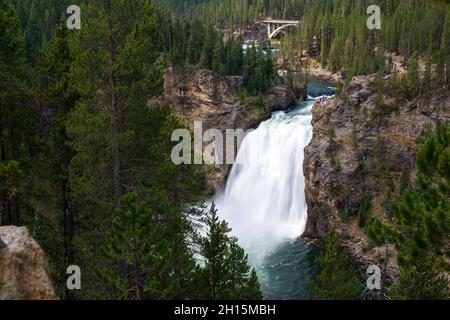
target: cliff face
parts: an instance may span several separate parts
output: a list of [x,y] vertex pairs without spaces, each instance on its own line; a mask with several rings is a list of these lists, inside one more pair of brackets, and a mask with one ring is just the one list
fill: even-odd
[[[241,129],[245,131],[252,128],[256,128],[261,122],[271,117],[272,111],[288,109],[296,99],[284,86],[276,86],[261,100],[251,98],[239,99],[233,92],[238,92],[242,88],[243,82],[241,77],[232,77],[222,78],[210,70],[198,69],[189,69],[178,67],[170,67],[165,70],[164,85],[164,96],[156,101],[151,101],[150,104],[168,104],[176,115],[186,120],[187,125],[193,129],[194,121],[202,121],[203,131],[213,128],[225,132],[226,129]],[[221,186],[230,168],[230,165],[219,165],[217,172],[211,175],[208,182],[213,191],[217,191]]]
[[188,125],[193,125],[193,121],[202,121],[204,130],[211,128],[221,129],[241,129],[245,130],[255,127],[262,121],[270,117],[272,111],[286,109],[293,103],[295,99],[284,86],[277,86],[271,89],[271,93],[263,97],[262,101],[257,102],[261,105],[241,101],[232,93],[232,89],[239,91],[243,85],[242,78],[237,76],[222,78],[210,70],[200,69],[188,69],[177,67],[170,67],[165,70],[164,85],[164,101],[170,104],[175,114],[187,120]]
[[48,269],[46,257],[40,247],[30,235],[26,227],[19,227],[9,226],[7,227],[0,227],[0,300],[52,300],[57,299],[51,282],[48,276]]
[[[410,172],[410,178],[414,179],[415,157],[419,144],[423,139],[429,126],[433,126],[438,118],[445,121],[450,121],[450,92],[445,92],[428,100],[398,101],[393,97],[383,96],[383,102],[385,109],[381,114],[376,103],[374,76],[354,77],[347,91],[347,99],[336,98],[323,103],[316,103],[313,109],[313,120],[314,134],[311,143],[305,150],[304,170],[308,211],[308,223],[305,236],[324,240],[329,229],[335,230],[340,237],[343,243],[358,260],[374,263],[384,251],[380,248],[368,248],[366,237],[356,218],[366,196],[371,202],[371,216],[384,216],[389,203],[386,185],[394,188],[399,182],[402,172]],[[395,259],[392,258],[387,268],[395,268]]]

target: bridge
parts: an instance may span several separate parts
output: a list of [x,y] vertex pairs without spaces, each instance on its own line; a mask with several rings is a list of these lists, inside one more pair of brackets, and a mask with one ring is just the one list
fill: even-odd
[[271,39],[277,36],[280,32],[286,28],[293,26],[297,27],[300,25],[300,21],[296,20],[281,20],[271,19],[267,19],[262,21],[262,23],[267,25],[268,31],[268,38]]

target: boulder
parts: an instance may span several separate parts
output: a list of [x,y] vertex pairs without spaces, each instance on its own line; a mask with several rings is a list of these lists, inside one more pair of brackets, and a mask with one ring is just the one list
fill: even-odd
[[47,260],[44,253],[38,244],[30,235],[28,229],[24,227],[7,226],[5,227],[0,227],[0,300],[56,300],[57,298],[52,284],[48,275],[48,267]]

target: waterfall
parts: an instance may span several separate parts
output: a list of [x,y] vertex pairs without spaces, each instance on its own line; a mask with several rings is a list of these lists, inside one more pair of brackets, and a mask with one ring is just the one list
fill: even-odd
[[238,237],[241,244],[248,252],[251,260],[262,258],[279,243],[283,240],[296,238],[304,232],[307,220],[307,207],[305,199],[303,169],[304,149],[312,138],[311,109],[314,101],[301,102],[290,113],[280,112],[274,113],[271,119],[264,122],[254,131],[248,134],[243,141],[238,153],[235,164],[230,172],[225,191],[214,199],[221,217],[229,222],[234,234]]

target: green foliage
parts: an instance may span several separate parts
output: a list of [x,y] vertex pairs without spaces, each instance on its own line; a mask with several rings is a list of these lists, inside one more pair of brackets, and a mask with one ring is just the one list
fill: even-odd
[[[276,76],[276,69],[270,50],[266,53],[255,45],[243,50],[241,38],[235,34],[255,18],[272,17],[303,20],[303,27],[291,30],[281,45],[281,54],[290,62],[289,70],[305,68],[301,58],[304,50],[334,72],[343,69],[348,76],[380,70],[383,49],[403,54],[408,62],[408,73],[404,78],[393,76],[387,87],[398,96],[409,99],[428,93],[435,84],[443,88],[448,85],[450,48],[449,41],[450,15],[446,6],[433,7],[423,0],[382,0],[383,31],[369,31],[365,26],[367,1],[265,0],[159,0],[158,11],[150,0],[135,1],[115,0],[97,2],[77,1],[82,7],[82,29],[69,32],[64,26],[69,0],[5,0],[0,2],[0,189],[0,224],[27,225],[49,256],[52,278],[60,298],[195,299],[258,299],[262,297],[255,270],[249,268],[247,256],[213,208],[208,212],[187,210],[203,199],[205,169],[193,166],[176,166],[170,160],[172,131],[186,126],[166,107],[148,106],[148,101],[162,92],[162,68],[167,63],[210,69],[223,76],[242,76],[244,81],[242,98],[258,106],[249,112],[262,112],[262,95],[269,91]],[[398,285],[390,292],[394,298],[423,298],[448,297],[446,282],[441,276],[448,266],[449,175],[448,126],[441,125],[436,133],[426,141],[417,156],[418,174],[416,184],[402,183],[402,196],[393,204],[394,224],[375,220],[368,228],[369,234],[379,243],[391,242],[397,244],[401,272]],[[313,285],[317,298],[351,298],[359,295],[351,261],[331,234],[321,260],[323,271]],[[83,272],[83,289],[75,294],[65,291],[66,267],[71,264],[81,265]],[[377,111],[382,117],[396,110],[382,104],[379,97]],[[364,226],[369,206],[363,202],[359,222]],[[207,234],[198,236],[198,220],[206,226]],[[335,170],[339,170],[339,163],[333,153],[330,160]],[[384,179],[390,168],[382,168],[379,175]],[[206,263],[197,264],[200,256]]]
[[67,7],[72,4],[80,4],[83,0],[74,1],[68,0],[12,0],[16,9],[20,22],[21,29],[25,36],[26,42],[26,52],[29,60],[34,61],[34,54],[41,49],[46,49],[50,40],[55,34],[57,25],[65,18],[67,18],[66,11]]
[[175,212],[163,197],[158,199],[161,206],[165,206],[166,210],[164,213],[153,210],[144,203],[138,202],[136,193],[129,193],[124,198],[124,203],[127,209],[116,209],[111,231],[106,238],[106,242],[101,251],[110,263],[109,270],[100,270],[99,275],[111,288],[107,294],[107,298],[120,299],[169,299],[186,297],[185,293],[192,285],[193,278],[198,269],[193,258],[193,254],[182,236],[178,236],[177,243],[171,242],[174,238],[170,233],[185,235],[187,231],[176,228],[172,228],[174,224],[188,226],[184,216]]
[[449,299],[448,279],[439,270],[440,261],[435,262],[424,262],[413,268],[403,268],[398,282],[389,292],[391,298],[397,300],[412,300]]
[[[179,263],[181,269],[170,284],[163,277],[153,290],[149,283],[139,291],[139,297],[172,298],[182,294],[184,286],[183,274],[193,267],[183,239],[187,232],[184,220],[179,217],[186,203],[194,202],[202,194],[204,173],[200,167],[175,166],[169,157],[174,144],[170,141],[173,131],[184,127],[182,121],[173,115],[168,107],[148,107],[148,99],[160,94],[162,89],[162,74],[159,59],[162,45],[154,8],[150,1],[140,1],[138,5],[119,0],[97,4],[90,4],[83,7],[83,29],[74,32],[70,40],[70,50],[76,58],[71,64],[70,73],[71,88],[80,94],[80,98],[67,117],[66,126],[69,147],[74,153],[70,162],[69,179],[73,206],[77,213],[77,232],[72,240],[78,263],[83,265],[85,285],[79,296],[84,298],[95,297],[124,297],[118,286],[108,286],[95,274],[97,269],[107,270],[112,263],[97,253],[97,248],[103,243],[104,235],[112,226],[112,208],[123,209],[122,195],[133,191],[158,217],[166,217],[164,227],[166,238],[171,249],[170,258],[173,263]],[[117,275],[123,277],[123,270]],[[138,297],[135,290],[133,297]]]
[[443,273],[449,270],[448,257],[449,252],[448,243],[448,236],[450,229],[450,176],[449,172],[450,134],[450,126],[443,124],[438,124],[435,133],[431,134],[421,147],[416,157],[417,169],[417,181],[413,188],[407,187],[403,188],[399,199],[392,203],[393,223],[388,223],[375,220],[368,228],[370,237],[379,245],[383,243],[395,243],[398,254],[397,260],[400,267],[399,282],[392,288],[390,293],[393,298],[402,299],[447,299],[450,294],[448,287],[448,280]]
[[416,96],[419,92],[420,88],[419,89],[420,84],[419,79],[418,64],[418,60],[417,62],[418,57],[416,53],[411,57],[411,58],[409,63],[406,78],[407,88],[407,94],[408,98],[412,98]]
[[[37,139],[37,128],[35,120],[37,110],[30,102],[30,92],[27,86],[28,79],[26,72],[24,40],[18,31],[19,22],[13,7],[9,1],[0,1],[0,8],[0,64],[0,162],[4,168],[4,173],[14,174],[14,192],[1,193],[0,203],[5,206],[0,206],[0,214],[2,218],[1,224],[22,224],[30,212],[30,197],[29,193],[31,181],[27,176],[31,170],[33,157],[36,153]],[[9,188],[7,183],[6,188]]]
[[8,209],[10,206],[12,201],[16,195],[17,190],[15,181],[19,168],[19,164],[15,161],[9,161],[5,163],[0,162],[0,224],[1,226],[4,217],[2,217],[8,213]]
[[246,50],[243,49],[243,42],[241,38],[231,35],[225,36],[216,30],[215,26],[203,17],[196,17],[189,21],[184,17],[172,19],[172,13],[161,3],[162,7],[159,12],[159,21],[165,30],[162,34],[163,46],[167,62],[174,64],[209,69],[223,76],[242,76],[244,80],[244,85],[248,93],[255,96],[268,90],[276,73],[271,52],[266,53],[258,47],[252,46]]
[[341,216],[341,220],[345,223],[349,223],[350,222],[350,218],[348,212],[346,211],[341,211],[340,218]]
[[365,196],[358,212],[358,223],[359,227],[364,228],[366,225],[371,208],[372,207],[370,199],[366,196]]
[[75,255],[73,244],[76,226],[75,208],[73,202],[71,186],[69,180],[69,174],[73,153],[67,133],[67,119],[79,98],[78,93],[73,88],[70,81],[70,69],[74,59],[69,48],[69,30],[61,23],[57,28],[55,36],[49,43],[47,51],[36,54],[35,76],[32,89],[34,98],[39,102],[39,107],[48,111],[47,115],[42,115],[41,122],[44,127],[43,140],[38,158],[40,170],[34,173],[33,199],[38,210],[36,214],[40,220],[40,224],[56,231],[53,238],[48,238],[45,229],[36,228],[37,237],[40,243],[49,254],[52,260],[53,273],[59,296],[73,299],[73,293],[65,289],[66,267],[75,263]]
[[435,1],[417,0],[382,0],[377,2],[383,14],[381,30],[369,30],[366,25],[368,16],[366,10],[374,2],[369,0],[318,1],[312,0],[216,0],[196,2],[198,1],[186,1],[188,15],[198,19],[205,19],[222,29],[239,30],[251,25],[253,21],[269,17],[283,19],[298,19],[302,21],[302,27],[289,32],[284,41],[282,53],[292,66],[298,64],[302,48],[323,65],[335,72],[344,69],[349,78],[354,75],[376,73],[383,59],[380,53],[386,51],[399,53],[407,59],[411,58],[416,51],[418,55],[431,53],[431,60],[438,60],[441,72],[435,72],[441,84],[448,84],[449,68],[444,68],[449,62],[449,4],[439,4]]
[[[116,209],[111,232],[107,235],[105,244],[101,248],[102,255],[108,261],[107,268],[99,269],[98,276],[106,285],[101,298],[129,299],[262,299],[256,271],[249,268],[245,252],[237,243],[237,239],[228,235],[230,230],[225,221],[219,221],[214,206],[209,212],[193,208],[190,214],[203,222],[206,228],[206,236],[199,236],[188,216],[176,210],[161,190],[154,200],[157,206],[151,206],[139,201],[135,193],[127,194],[124,198],[125,209]],[[199,247],[199,253],[204,263],[196,264],[194,247]]]
[[[127,150],[130,157],[123,162],[125,172],[130,171],[130,181],[133,181],[133,189],[154,213],[164,221],[164,237],[171,247],[170,261],[189,260],[189,252],[183,244],[191,229],[189,225],[182,215],[186,203],[195,203],[203,194],[204,188],[203,184],[205,173],[201,167],[184,165],[179,166],[172,164],[170,156],[174,143],[171,142],[171,135],[174,129],[184,128],[182,122],[172,114],[169,108],[153,108],[147,110],[142,116],[134,118],[132,123],[134,130],[133,138],[129,143],[124,145],[123,150]],[[110,228],[108,221],[110,214],[103,209],[103,203],[96,203],[94,195],[86,194],[92,198],[85,206],[97,214],[88,213],[80,215],[80,222],[83,226],[83,234],[76,235],[78,242],[85,255],[81,256],[91,268],[91,273],[97,265],[102,265],[106,262],[98,259],[96,246],[100,243],[104,233]],[[152,297],[166,298],[183,297],[181,291],[171,292],[161,292],[161,297],[154,293]],[[93,192],[101,193],[105,186],[88,184],[87,186],[77,185],[86,188],[95,188]],[[112,189],[110,194],[104,196],[112,201],[113,197]],[[96,176],[87,175],[83,180],[96,178]],[[91,284],[98,284],[99,280],[94,277]],[[92,249],[86,251],[85,246]],[[180,266],[182,262],[177,262]],[[92,288],[93,291],[98,289]]]
[[444,88],[449,84],[450,74],[450,16],[450,12],[447,12],[447,15],[445,21],[444,27],[442,33],[442,37],[438,54],[437,59],[437,80],[438,84]]
[[203,285],[205,288],[205,299],[220,300],[232,299],[233,300],[254,300],[261,299],[262,295],[260,289],[255,270],[250,268],[248,264],[248,258],[244,251],[237,243],[238,239],[229,235],[230,229],[225,221],[220,221],[215,208],[214,203],[210,210],[205,215],[202,220],[206,228],[206,235],[200,239],[200,253],[204,260],[205,265],[202,271],[205,280]]
[[309,282],[311,298],[321,300],[349,300],[358,298],[362,291],[360,287],[355,268],[351,259],[345,249],[340,245],[339,240],[334,232],[330,232],[325,243],[323,250],[317,259],[321,269],[319,274]]
[[247,91],[252,95],[257,95],[260,93],[265,93],[270,88],[272,80],[274,76],[274,69],[273,62],[271,54],[266,55],[263,51],[252,45],[248,50],[245,56],[245,60],[243,68],[244,74],[244,85]]

